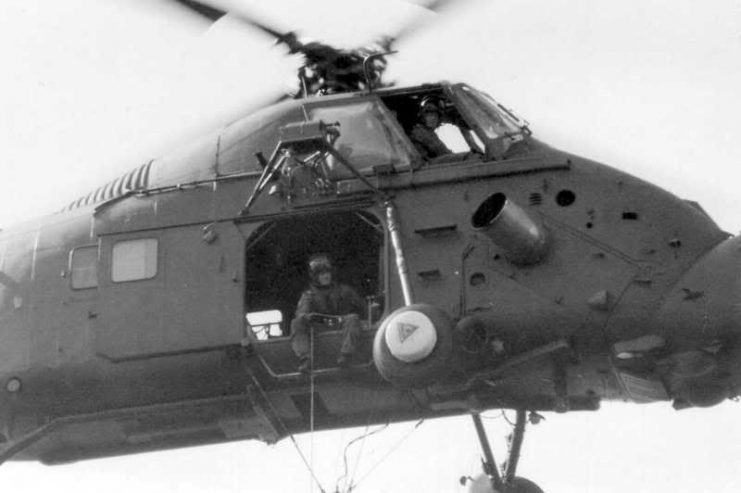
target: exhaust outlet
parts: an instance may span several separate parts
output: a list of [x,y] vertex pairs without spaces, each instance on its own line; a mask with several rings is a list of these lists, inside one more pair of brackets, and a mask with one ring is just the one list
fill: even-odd
[[524,210],[502,193],[495,193],[482,202],[472,216],[471,223],[474,230],[482,232],[489,236],[494,243],[503,250],[504,256],[512,263],[518,265],[532,265],[542,260],[547,250],[547,238],[544,228]]

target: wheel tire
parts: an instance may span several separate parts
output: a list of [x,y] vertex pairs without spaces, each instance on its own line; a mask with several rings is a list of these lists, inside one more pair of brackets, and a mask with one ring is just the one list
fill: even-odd
[[468,489],[469,493],[544,493],[542,489],[535,483],[523,477],[515,477],[510,485],[501,491],[494,489],[491,485],[491,481],[489,477],[483,474],[481,474],[472,481]]
[[[376,367],[382,377],[396,386],[404,388],[417,388],[427,386],[449,371],[449,364],[453,351],[453,324],[448,315],[441,309],[428,304],[413,304],[399,309],[390,314],[383,322],[379,328],[374,339],[373,356]],[[387,331],[398,330],[398,321],[406,318],[426,319],[434,329],[434,345],[431,349],[423,347],[414,350],[420,354],[401,355],[398,348],[394,349],[399,357],[395,356],[389,346],[387,336]]]
[[512,483],[506,491],[506,493],[544,493],[542,489],[538,485],[532,481],[523,477],[515,477],[512,482]]

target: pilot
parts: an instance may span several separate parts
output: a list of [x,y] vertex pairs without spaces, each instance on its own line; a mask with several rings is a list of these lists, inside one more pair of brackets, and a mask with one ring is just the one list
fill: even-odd
[[334,269],[331,261],[327,255],[322,254],[312,256],[309,262],[310,287],[303,293],[298,303],[295,317],[291,323],[291,339],[292,347],[300,362],[298,370],[303,373],[310,371],[311,363],[310,331],[313,323],[325,316],[330,316],[338,320],[342,331],[342,340],[340,352],[337,361],[338,366],[344,367],[348,364],[357,345],[361,330],[360,323],[360,315],[364,309],[363,301],[356,291],[350,286],[336,282]]
[[426,98],[421,101],[418,117],[418,121],[411,130],[410,137],[413,143],[424,159],[433,159],[453,152],[444,144],[435,131],[439,127],[442,122],[442,102],[436,98]]

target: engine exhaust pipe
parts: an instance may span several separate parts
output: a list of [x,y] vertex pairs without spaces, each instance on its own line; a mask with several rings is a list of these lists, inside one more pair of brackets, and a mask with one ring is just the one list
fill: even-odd
[[482,202],[472,216],[471,221],[473,229],[487,234],[496,245],[502,249],[505,257],[515,265],[534,265],[543,259],[547,251],[547,238],[544,228],[524,210],[502,193],[495,193]]

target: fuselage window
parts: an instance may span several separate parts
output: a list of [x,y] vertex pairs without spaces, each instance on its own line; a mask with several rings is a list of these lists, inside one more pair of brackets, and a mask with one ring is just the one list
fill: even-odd
[[112,256],[111,276],[113,282],[123,282],[150,279],[156,276],[157,272],[158,239],[144,238],[142,239],[128,240],[119,242],[113,245]]
[[73,289],[85,289],[97,287],[98,283],[97,274],[98,248],[96,244],[95,246],[90,246],[80,247],[73,249],[70,255],[70,284]]

